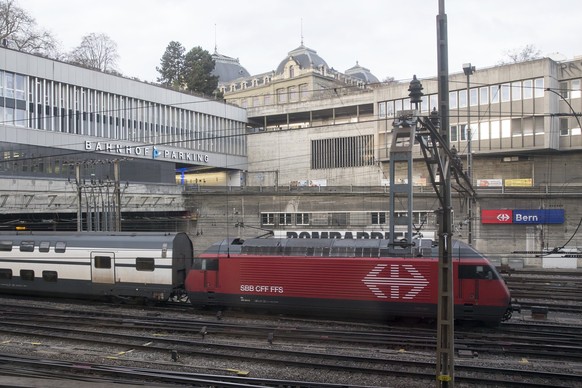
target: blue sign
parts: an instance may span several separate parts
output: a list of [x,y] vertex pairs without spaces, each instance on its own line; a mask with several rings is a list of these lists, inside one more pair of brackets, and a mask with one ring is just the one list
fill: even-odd
[[517,210],[513,210],[513,224],[563,224],[565,219],[564,214],[564,209],[549,209],[527,210],[515,209]]

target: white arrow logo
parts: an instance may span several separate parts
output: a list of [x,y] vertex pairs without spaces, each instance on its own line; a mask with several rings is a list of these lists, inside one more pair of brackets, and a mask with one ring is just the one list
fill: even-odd
[[[423,275],[415,268],[411,265],[402,265],[402,268],[413,276],[404,278],[400,277],[399,270],[400,265],[394,264],[391,265],[385,264],[377,264],[362,280],[365,285],[372,291],[377,298],[387,299],[388,297],[378,286],[390,286],[390,299],[400,299],[400,287],[412,287],[401,299],[412,299],[422,291],[429,283]],[[388,277],[382,277],[378,276],[390,265],[390,276]]]
[[497,218],[500,221],[508,221],[510,217],[508,214],[504,213],[497,215],[496,219]]

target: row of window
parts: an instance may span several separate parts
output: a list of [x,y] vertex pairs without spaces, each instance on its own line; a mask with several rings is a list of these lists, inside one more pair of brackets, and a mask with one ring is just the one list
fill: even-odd
[[[346,226],[350,223],[358,225],[385,225],[389,217],[387,212],[357,212],[349,213],[345,212],[331,213],[290,213],[284,212],[280,213],[270,212],[261,213],[261,222],[262,226],[273,226],[278,225],[285,226],[296,225],[300,226],[315,225],[322,225]],[[431,215],[434,217],[434,212],[430,211],[413,211],[413,223],[418,224],[423,224],[427,222]],[[396,217],[406,216],[404,212],[395,212]]]
[[0,71],[0,98],[0,113],[0,122],[37,129],[149,143],[169,143],[182,148],[195,149],[244,155],[246,151],[245,123],[169,105],[157,104],[134,98],[62,83],[41,78]]
[[[469,106],[487,105],[496,103],[525,100],[544,96],[544,78],[532,79],[479,87],[469,89],[469,95],[467,95],[467,90],[463,89],[449,92],[449,109],[465,108]],[[405,98],[389,101],[383,101],[378,103],[378,112],[379,118],[385,118],[392,117],[400,111],[412,109],[410,98]],[[435,107],[438,111],[439,106],[438,101],[438,94],[423,95],[419,110],[423,113],[429,113]],[[570,97],[576,96],[580,97],[580,81],[576,84],[573,84],[573,88],[577,88],[572,91]]]

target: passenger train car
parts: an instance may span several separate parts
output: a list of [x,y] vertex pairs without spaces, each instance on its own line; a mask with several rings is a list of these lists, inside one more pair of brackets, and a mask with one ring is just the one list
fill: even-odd
[[151,300],[166,300],[173,295],[183,292],[186,275],[192,264],[193,248],[190,238],[184,233],[138,233],[80,232],[76,233],[42,232],[19,232],[17,233],[0,233],[0,292],[52,296],[96,297],[107,296],[117,297],[140,298]]
[[[191,303],[195,305],[214,305],[264,309],[273,311],[346,317],[371,317],[383,319],[394,317],[436,318],[438,297],[438,248],[430,244],[413,255],[390,257],[387,240],[283,239],[270,238],[245,240],[231,239],[219,242],[195,259],[193,268],[187,276],[186,287]],[[497,323],[511,317],[510,294],[505,283],[493,265],[473,248],[459,241],[454,241],[453,256],[455,318],[462,320],[472,320]]]

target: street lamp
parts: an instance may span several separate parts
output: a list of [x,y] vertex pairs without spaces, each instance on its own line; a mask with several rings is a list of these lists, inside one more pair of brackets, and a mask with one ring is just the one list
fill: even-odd
[[[475,66],[472,66],[471,63],[464,63],[463,66],[463,71],[466,76],[467,80],[467,87],[466,85],[467,93],[467,177],[472,185],[472,156],[471,141],[472,135],[470,126],[471,114],[470,84],[470,77],[475,71]],[[472,246],[472,210],[473,200],[474,199],[470,198],[468,204],[468,244]]]

